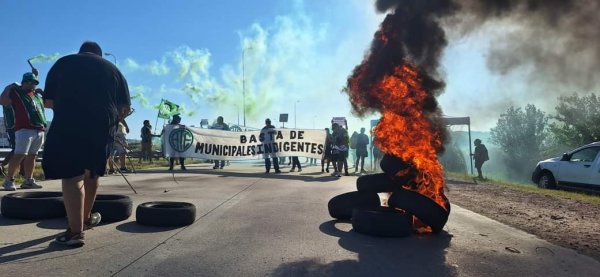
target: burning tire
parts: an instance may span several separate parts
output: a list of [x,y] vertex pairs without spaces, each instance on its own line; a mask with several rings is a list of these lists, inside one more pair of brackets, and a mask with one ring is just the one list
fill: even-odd
[[66,213],[61,192],[19,192],[5,195],[1,201],[1,215],[8,218],[23,219],[47,219],[65,217]]
[[356,183],[358,191],[371,192],[377,193],[386,192],[390,192],[401,189],[400,185],[393,183],[391,179],[384,173],[377,174],[365,175],[358,178]]
[[376,208],[381,206],[379,197],[376,193],[370,192],[361,192],[358,191],[354,192],[350,192],[339,195],[334,197],[329,201],[328,206],[329,213],[332,218],[347,220],[352,218],[353,209],[358,208]]
[[393,193],[388,200],[388,205],[391,207],[398,208],[404,210],[408,213],[413,214],[424,223],[431,227],[433,232],[437,233],[441,232],[448,219],[450,211],[450,206],[449,201],[445,209],[430,199],[416,192],[405,190],[401,190]]
[[100,194],[96,196],[96,199],[92,208],[92,212],[99,212],[102,216],[102,220],[106,222],[112,222],[121,221],[126,219],[130,217],[132,213],[132,207],[133,203],[130,197],[125,195],[105,194]]
[[192,224],[195,220],[196,213],[196,209],[193,204],[184,202],[173,202],[161,201],[159,202],[149,202],[138,205],[136,212],[136,219],[137,223],[144,225],[167,227],[176,226],[184,226]]
[[367,209],[354,209],[352,216],[352,226],[355,231],[363,234],[382,237],[403,237],[410,236],[412,232],[412,215],[391,208],[383,207]]

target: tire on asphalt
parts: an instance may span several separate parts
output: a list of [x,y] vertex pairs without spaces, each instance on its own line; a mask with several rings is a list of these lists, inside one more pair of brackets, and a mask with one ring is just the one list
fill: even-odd
[[556,182],[551,172],[542,172],[537,184],[537,186],[540,188],[551,189],[556,189]]
[[441,232],[448,219],[450,211],[450,204],[448,201],[445,209],[434,201],[414,191],[402,190],[393,193],[388,200],[388,206],[401,209],[409,213],[414,215],[424,223],[432,228],[433,233],[437,233]]
[[132,207],[133,203],[130,197],[125,195],[111,194],[98,194],[92,208],[92,212],[97,212],[101,214],[103,222],[114,222],[121,221],[127,219],[131,216],[132,212]]
[[65,217],[66,213],[62,196],[62,192],[39,191],[37,192],[20,192],[8,194],[3,197],[2,196],[0,213],[5,217],[19,219],[28,219],[32,220],[58,218]]
[[358,178],[356,183],[358,191],[373,192],[375,193],[390,192],[401,189],[401,185],[395,183],[384,173],[380,173],[378,174],[373,174],[361,176]]
[[412,215],[405,212],[396,210],[388,207],[381,207],[377,208],[364,209],[358,208],[353,210],[352,220],[352,224],[354,231],[368,235],[382,237],[403,237],[410,236],[412,232]]
[[373,192],[362,192],[356,191],[354,192],[350,192],[338,195],[332,198],[328,203],[328,208],[330,216],[334,218],[339,219],[346,220],[351,219],[353,210],[355,208],[376,208],[381,206],[381,203],[378,194]]
[[157,201],[155,202],[148,202],[138,205],[136,212],[136,220],[138,224],[145,225],[167,227],[184,226],[192,224],[195,220],[196,212],[196,208],[193,204],[184,202]]

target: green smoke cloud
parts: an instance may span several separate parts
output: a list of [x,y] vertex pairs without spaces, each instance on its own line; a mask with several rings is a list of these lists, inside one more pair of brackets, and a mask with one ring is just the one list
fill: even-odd
[[33,63],[34,63],[53,62],[59,59],[61,55],[59,53],[56,53],[48,55],[44,54],[40,54],[30,58],[30,62]]

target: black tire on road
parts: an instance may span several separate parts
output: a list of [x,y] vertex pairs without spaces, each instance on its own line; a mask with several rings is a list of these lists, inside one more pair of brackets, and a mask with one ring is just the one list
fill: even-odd
[[133,203],[130,197],[125,195],[109,194],[98,194],[92,208],[92,212],[97,212],[101,214],[103,222],[114,222],[121,221],[127,219],[131,216]]
[[542,173],[537,184],[539,188],[551,189],[555,189],[556,187],[556,182],[551,172],[543,172]]
[[431,227],[433,232],[437,233],[441,232],[448,219],[450,211],[450,204],[448,201],[446,209],[441,206],[430,199],[416,192],[405,190],[401,190],[393,193],[388,200],[388,206],[401,209],[415,216],[424,223]]
[[410,236],[412,232],[412,215],[387,207],[378,207],[380,208],[364,209],[353,209],[352,224],[354,231],[367,235],[383,237],[403,237]]
[[184,202],[155,201],[157,202],[148,202],[138,205],[136,212],[136,219],[137,223],[144,225],[167,227],[174,226],[183,226],[192,224],[195,220],[196,212],[196,208],[193,204]]
[[356,183],[358,191],[373,192],[375,193],[390,192],[401,189],[401,185],[395,183],[384,173],[380,173],[378,174],[373,174],[361,176],[358,178]]
[[38,191],[40,192],[20,192],[8,194],[2,197],[1,204],[0,203],[2,216],[9,218],[22,219],[47,219],[65,217],[66,213],[62,196],[62,192]]
[[346,220],[351,219],[353,210],[355,208],[376,208],[381,206],[381,202],[377,193],[371,192],[362,192],[356,191],[354,192],[350,192],[338,195],[332,198],[328,203],[328,208],[330,216],[334,218],[339,219]]

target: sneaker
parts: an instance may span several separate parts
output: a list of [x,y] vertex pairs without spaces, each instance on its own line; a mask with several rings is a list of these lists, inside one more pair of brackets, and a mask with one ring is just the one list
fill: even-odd
[[119,171],[123,173],[127,173],[131,171],[127,168],[120,168]]
[[347,172],[346,171],[344,175],[346,176],[349,176],[349,173]]
[[290,172],[294,172],[295,170],[296,169],[291,169]]
[[30,180],[26,180],[20,187],[22,189],[38,189],[42,188],[42,186],[36,183],[35,180],[36,179],[28,179]]
[[342,176],[341,173],[336,173],[335,177],[336,176],[337,177],[341,177]]
[[84,222],[84,230],[87,230],[92,229],[100,223],[102,218],[100,213],[96,212],[92,213],[91,212],[90,218]]
[[181,166],[181,170],[187,170],[185,166]]
[[324,173],[325,172],[323,168],[322,167],[322,171],[320,172]]
[[14,180],[5,180],[3,187],[4,187],[4,190],[9,191],[16,191],[16,186],[14,184]]
[[220,167],[216,166],[213,166],[213,169],[218,169]]
[[281,171],[279,170],[275,170],[275,173],[281,173]]
[[326,170],[327,174],[328,173],[330,172],[328,167]]
[[302,172],[302,169],[298,169],[298,172]]
[[114,169],[110,169],[108,172],[108,175],[112,175],[115,174],[115,170]]
[[69,228],[66,231],[57,237],[56,237],[55,241],[60,244],[75,247],[80,247],[84,245],[85,243],[84,238],[84,234],[83,232],[79,233],[72,233]]

